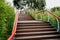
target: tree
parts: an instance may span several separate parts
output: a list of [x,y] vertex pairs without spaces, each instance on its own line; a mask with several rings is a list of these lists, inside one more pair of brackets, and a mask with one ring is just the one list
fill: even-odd
[[45,3],[46,5],[45,0],[38,0],[38,5],[37,5],[39,10],[41,10],[45,8]]
[[[17,5],[15,6],[22,7],[21,5],[25,4],[24,6],[27,4],[28,4],[28,7],[33,8],[33,9],[43,10],[45,8],[45,5],[46,3],[45,3],[45,0],[20,0],[20,4],[18,0],[17,3],[16,3]],[[21,1],[23,1],[22,4]],[[25,3],[24,1],[26,1]],[[21,4],[21,5],[20,5]]]
[[14,0],[13,2],[15,7],[18,9],[19,9],[20,5],[18,4],[19,0]]
[[58,11],[60,11],[60,7],[55,7],[51,8],[52,13],[53,12]]
[[23,9],[23,5],[24,7],[26,5],[26,1],[24,0],[14,0],[13,2],[15,7],[18,9],[21,8],[19,9]]

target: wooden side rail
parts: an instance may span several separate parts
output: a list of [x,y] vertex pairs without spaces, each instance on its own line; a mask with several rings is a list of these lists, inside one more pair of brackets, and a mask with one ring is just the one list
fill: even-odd
[[60,30],[60,17],[56,15],[57,14],[50,12],[52,11],[46,10],[44,11],[48,12],[48,22],[50,22],[49,19],[50,21],[49,14],[56,18],[57,22],[57,32],[59,32]]
[[47,17],[47,21],[45,22],[50,22],[50,16],[51,18],[50,14],[51,15],[56,19],[57,23],[57,32],[59,32],[60,28],[59,30],[60,26],[60,17],[58,16],[54,13],[48,10],[43,10],[39,11],[36,13],[40,13],[41,20],[45,21],[43,19],[44,16],[42,15],[41,14],[42,11],[44,15],[44,12],[47,12],[46,16],[47,15],[46,19]]
[[15,19],[13,27],[12,33],[8,39],[8,40],[12,40],[14,36],[16,33],[17,26],[18,18],[18,14],[19,14],[17,10],[15,17]]
[[44,10],[46,11],[50,14],[56,18],[60,21],[60,17],[59,17],[54,13],[50,12],[52,11]]

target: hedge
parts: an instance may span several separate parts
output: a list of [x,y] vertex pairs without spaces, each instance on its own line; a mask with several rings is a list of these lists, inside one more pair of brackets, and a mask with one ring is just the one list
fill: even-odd
[[0,40],[8,40],[6,39],[10,36],[13,26],[15,15],[13,7],[12,7],[6,3],[5,4],[5,0],[0,0]]

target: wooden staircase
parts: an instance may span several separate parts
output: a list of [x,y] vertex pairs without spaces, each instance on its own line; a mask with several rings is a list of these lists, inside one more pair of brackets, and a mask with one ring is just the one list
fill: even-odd
[[[20,14],[19,17],[17,28],[16,34],[14,39],[17,40],[60,40],[60,38],[58,37],[60,37],[59,33],[57,33],[56,29],[51,26],[52,25],[47,22],[39,21],[34,20],[30,15],[24,14]],[[23,21],[22,22],[22,20],[23,20]]]
[[31,15],[25,14],[20,14],[18,20],[20,21],[22,21],[25,20],[23,21],[28,20],[34,20],[34,19]]

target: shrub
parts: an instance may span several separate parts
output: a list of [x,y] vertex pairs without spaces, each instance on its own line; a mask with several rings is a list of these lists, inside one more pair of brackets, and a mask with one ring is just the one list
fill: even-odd
[[7,39],[11,33],[13,26],[15,14],[14,13],[14,9],[9,5],[4,2],[4,0],[0,0],[0,40],[7,40]]
[[53,7],[55,8],[51,8],[52,13],[53,12],[58,16],[60,16],[60,7]]
[[[39,14],[37,9],[37,12],[35,9],[34,11],[32,10],[28,11],[30,10],[27,10],[27,13],[31,15],[37,20],[41,20],[42,18],[43,21],[48,22],[48,12],[43,12],[45,13],[41,12]],[[49,19],[50,18],[49,22],[51,25],[53,27],[57,29],[58,25],[57,27],[57,22],[56,18],[51,15],[49,15]],[[57,14],[56,11],[55,13]],[[58,26],[60,27],[60,25]],[[32,11],[33,11],[33,12],[32,13]],[[59,16],[60,16],[60,15],[59,14]],[[60,21],[59,22],[60,24]],[[60,29],[60,28],[59,28],[59,29]]]
[[60,11],[60,7],[53,7],[55,8],[51,8],[51,10],[52,12],[56,11]]

